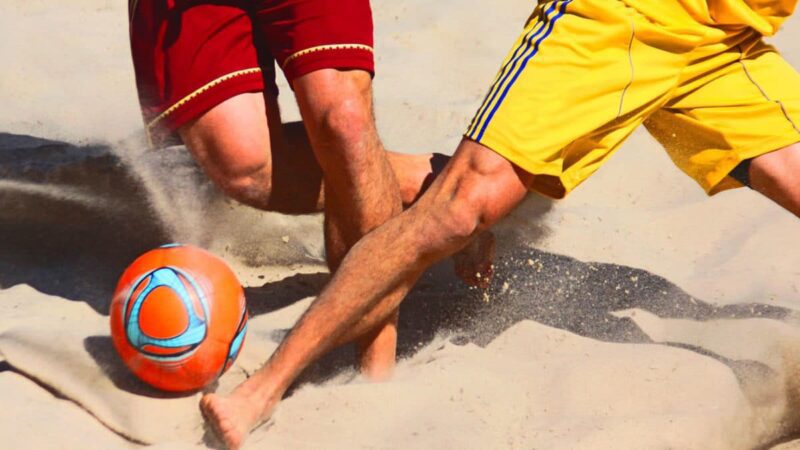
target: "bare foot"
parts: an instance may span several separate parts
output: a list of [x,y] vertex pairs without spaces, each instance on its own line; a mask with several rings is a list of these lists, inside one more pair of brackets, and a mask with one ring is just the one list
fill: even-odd
[[205,419],[213,429],[218,438],[222,440],[226,447],[232,450],[236,450],[240,448],[250,431],[261,422],[266,420],[274,407],[274,403],[266,406],[256,404],[248,395],[239,395],[235,393],[225,397],[213,393],[204,395],[200,402],[200,409]]
[[463,280],[466,284],[483,288],[488,288],[493,274],[493,262],[495,254],[496,241],[494,235],[489,231],[482,231],[469,245],[453,256],[456,275]]

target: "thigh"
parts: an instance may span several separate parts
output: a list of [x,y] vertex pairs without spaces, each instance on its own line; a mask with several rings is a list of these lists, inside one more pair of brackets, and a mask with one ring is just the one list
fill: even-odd
[[[233,180],[240,179],[260,174],[270,176],[272,171],[272,148],[279,145],[281,124],[276,101],[274,96],[260,93],[245,93],[230,98],[213,107],[195,119],[189,121],[178,129],[181,138],[206,174],[219,185],[226,186]],[[264,182],[266,187],[271,183],[268,177]]]
[[[662,110],[654,114],[646,123],[649,130],[664,146],[677,166],[690,176],[710,194],[742,185],[729,175],[741,162],[800,142],[800,74],[785,61],[776,50],[754,35],[748,40],[712,58],[704,58],[697,65],[703,64],[703,72],[687,77],[692,83],[688,91],[681,92]],[[714,70],[706,70],[710,65]]]
[[158,145],[179,128],[229,99],[240,94],[274,89],[272,64],[260,58],[253,41],[253,28],[249,10],[238,1],[174,0],[139,0],[131,3],[130,39],[138,92],[144,120],[153,144]]
[[637,11],[618,1],[596,0],[541,1],[522,34],[513,46],[464,136],[495,151],[538,178],[532,188],[550,197],[560,198],[587,178],[617,149],[619,145],[649,114],[663,103],[679,70],[677,63],[679,56],[658,48],[646,39],[658,41],[660,31]]
[[225,192],[241,202],[258,208],[290,214],[306,214],[321,211],[323,198],[321,191],[322,171],[313,154],[303,124],[297,121],[282,125],[276,96],[269,92],[265,94],[257,93],[244,93],[226,100],[195,119],[188,122],[179,129],[180,136],[205,173]]
[[292,86],[297,78],[320,69],[353,69],[362,70],[370,74],[374,74],[372,13],[368,0],[259,0],[255,6],[255,15],[258,25],[258,31]]
[[749,171],[751,187],[780,205],[800,218],[800,182],[797,176],[800,171],[800,143],[753,158]]

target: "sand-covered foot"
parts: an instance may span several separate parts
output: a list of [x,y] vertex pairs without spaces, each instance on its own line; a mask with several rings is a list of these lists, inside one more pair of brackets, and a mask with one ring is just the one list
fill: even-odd
[[453,255],[456,275],[463,280],[466,284],[483,288],[487,288],[490,284],[493,273],[493,261],[495,256],[496,240],[494,235],[489,231],[484,231],[479,234],[469,245],[459,252]]
[[231,450],[236,450],[240,448],[250,431],[261,422],[267,419],[270,412],[274,405],[267,405],[267,409],[262,405],[257,405],[247,396],[234,394],[225,397],[214,394],[207,394],[200,400],[200,408],[205,419],[220,440]]

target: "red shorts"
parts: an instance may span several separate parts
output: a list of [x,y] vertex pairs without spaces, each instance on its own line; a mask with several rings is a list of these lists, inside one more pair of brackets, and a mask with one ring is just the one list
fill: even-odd
[[159,145],[177,129],[227,99],[243,93],[269,90],[276,93],[274,61],[278,63],[290,84],[298,77],[323,68],[364,70],[374,74],[372,14],[368,0],[129,0],[130,38],[138,92],[147,133],[153,145]]

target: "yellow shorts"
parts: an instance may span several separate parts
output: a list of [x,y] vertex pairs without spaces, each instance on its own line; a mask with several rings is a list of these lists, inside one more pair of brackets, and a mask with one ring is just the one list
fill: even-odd
[[741,185],[728,175],[741,161],[800,142],[800,76],[751,26],[706,22],[676,0],[640,1],[612,0],[541,0],[505,61],[465,135],[495,151],[535,176],[533,189],[553,198],[562,198],[599,168],[641,123],[664,146],[677,166],[700,184],[710,194]]

